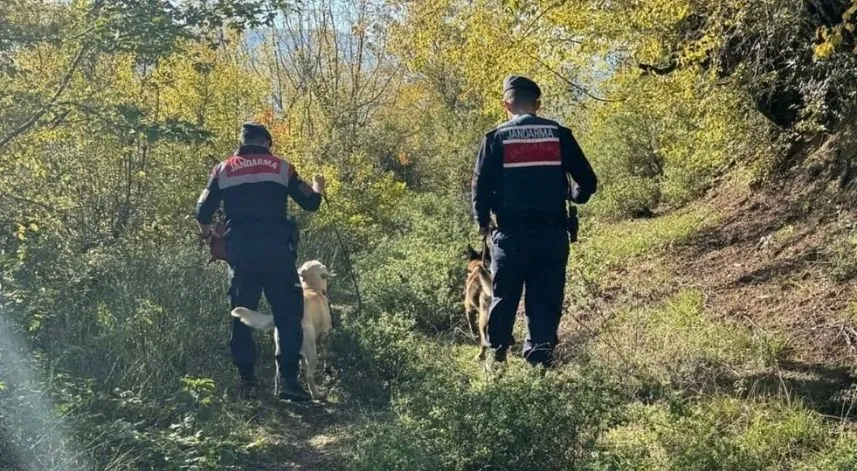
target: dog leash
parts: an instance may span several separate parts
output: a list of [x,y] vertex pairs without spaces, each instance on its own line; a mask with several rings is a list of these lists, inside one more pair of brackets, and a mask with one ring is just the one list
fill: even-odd
[[[343,251],[346,267],[354,286],[357,299],[357,309],[356,313],[358,318],[362,312],[362,299],[358,282],[353,269],[351,261],[351,255],[345,243],[344,243],[337,225],[336,225],[335,220],[331,225],[334,231],[334,233],[341,250]],[[322,192],[322,197],[327,206],[332,207],[327,196],[326,192]]]
[[488,236],[484,236],[486,237],[482,237],[482,263],[484,267],[487,264],[488,260],[489,250],[489,246],[487,240],[488,240]]

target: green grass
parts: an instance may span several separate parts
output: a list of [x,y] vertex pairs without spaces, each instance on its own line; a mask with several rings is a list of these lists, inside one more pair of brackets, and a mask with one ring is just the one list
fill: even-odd
[[370,348],[379,350],[381,357],[397,357],[407,352],[411,360],[390,366],[400,371],[389,375],[391,392],[389,407],[379,409],[353,428],[353,443],[349,456],[349,470],[458,470],[483,469],[530,470],[722,470],[791,469],[818,464],[826,469],[851,469],[843,466],[857,464],[847,453],[854,453],[853,438],[849,433],[836,440],[834,424],[797,401],[784,396],[744,397],[691,391],[697,382],[713,379],[705,376],[704,369],[729,370],[756,367],[764,358],[748,332],[707,318],[699,292],[685,291],[660,304],[623,319],[621,324],[642,330],[626,337],[617,337],[636,373],[661,379],[662,394],[641,401],[631,386],[637,384],[631,376],[610,373],[619,363],[605,364],[610,354],[600,351],[602,339],[596,341],[592,358],[567,365],[543,377],[518,358],[511,358],[502,375],[487,377],[473,360],[477,347],[413,334],[404,324],[390,320]]
[[813,455],[807,457],[794,468],[803,471],[849,471],[857,468],[857,434],[853,431],[845,431],[837,436],[828,438],[825,442],[825,446]]
[[602,325],[590,352],[593,359],[603,366],[620,374],[630,374],[628,383],[633,384],[632,377],[647,382],[653,381],[662,385],[699,390],[722,375],[761,368],[772,362],[777,349],[765,341],[753,337],[746,329],[714,320],[705,312],[703,294],[697,291],[685,290],[677,293],[660,305],[637,309],[620,310]]
[[585,464],[597,438],[609,424],[620,398],[610,383],[593,371],[569,371],[544,377],[518,360],[507,365],[502,375],[489,380],[482,375],[474,375],[470,366],[459,370],[459,362],[446,363],[443,354],[455,354],[445,348],[437,348],[436,353],[442,355],[434,362],[445,362],[445,368],[438,365],[441,374],[402,390],[395,396],[390,413],[358,431],[358,443],[351,455],[353,470],[441,470],[498,469],[570,469]]
[[[597,290],[604,282],[606,277],[611,270],[627,267],[641,260],[661,259],[673,246],[684,242],[688,237],[705,228],[715,225],[719,219],[719,214],[715,209],[701,203],[692,205],[684,209],[651,219],[645,219],[606,224],[601,224],[590,219],[584,219],[582,226],[582,237],[579,244],[573,244],[569,265],[568,275],[569,291],[573,296],[582,297],[598,296]],[[656,280],[640,280],[651,284],[665,284],[669,279],[663,278]]]
[[618,266],[627,263],[631,258],[657,255],[696,232],[717,223],[720,215],[715,209],[699,203],[678,211],[654,218],[621,222],[589,228],[579,250],[581,256],[594,257],[609,266]]
[[824,251],[826,252],[827,266],[825,271],[832,280],[836,282],[845,282],[857,276],[857,236],[848,234],[833,234],[826,242]]
[[781,400],[740,400],[729,397],[719,396],[678,404],[659,403],[650,405],[630,404],[625,411],[627,422],[607,432],[600,443],[609,462],[617,469],[642,470],[767,470],[790,469],[802,463],[826,458],[814,454],[830,447],[830,428],[821,417],[798,404],[790,404]]

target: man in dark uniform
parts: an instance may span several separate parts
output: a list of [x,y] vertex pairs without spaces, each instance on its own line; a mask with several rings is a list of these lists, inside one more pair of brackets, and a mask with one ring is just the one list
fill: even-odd
[[525,307],[528,323],[528,333],[522,352],[529,364],[550,366],[553,361],[553,351],[558,341],[557,333],[563,304],[566,266],[569,252],[569,236],[574,237],[571,230],[577,219],[570,220],[567,200],[580,204],[586,203],[597,187],[596,176],[570,130],[554,121],[535,116],[540,107],[540,89],[536,83],[526,77],[510,76],[504,80],[504,106],[510,119],[486,135],[481,143],[473,178],[473,212],[482,236],[491,237],[492,249],[493,300],[490,309],[487,340],[496,361],[505,361],[508,348],[513,344],[512,331],[522,291],[526,285]]
[[[315,176],[313,188],[302,181],[292,165],[271,153],[272,138],[267,129],[260,124],[248,123],[242,127],[238,152],[213,168],[208,184],[197,202],[196,216],[203,238],[213,237],[210,225],[214,214],[222,200],[226,221],[226,257],[230,267],[231,282],[229,291],[232,308],[240,306],[257,311],[263,291],[271,307],[277,331],[280,350],[276,358],[278,379],[275,394],[282,399],[307,401],[311,398],[298,381],[298,367],[302,337],[303,296],[294,254],[295,226],[287,216],[287,198],[291,197],[305,210],[316,211],[320,205],[325,185],[322,175]],[[257,388],[255,372],[256,350],[250,328],[234,317],[230,344],[233,360],[238,369],[240,383],[245,397],[255,397]]]

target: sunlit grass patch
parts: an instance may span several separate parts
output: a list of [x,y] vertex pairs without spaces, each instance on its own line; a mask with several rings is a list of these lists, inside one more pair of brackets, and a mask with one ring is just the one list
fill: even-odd
[[767,343],[753,338],[747,330],[711,319],[705,312],[703,295],[698,291],[686,290],[678,293],[660,305],[641,309],[630,309],[620,310],[601,327],[597,339],[591,348],[593,357],[599,363],[616,372],[630,373],[629,380],[636,377],[639,382],[653,382],[681,387],[702,388],[707,384],[732,371],[763,367],[767,359]]
[[656,218],[627,221],[598,227],[588,235],[580,249],[582,251],[593,251],[604,256],[609,263],[619,263],[629,258],[659,252],[699,230],[714,224],[719,220],[719,213],[702,202],[677,211]]
[[650,258],[662,255],[673,246],[697,232],[715,224],[720,220],[720,214],[714,209],[703,203],[699,203],[659,217],[600,225],[590,220],[584,220],[583,225],[581,243],[572,245],[570,263],[571,269],[570,278],[582,278],[597,283],[611,269],[627,266],[639,258]]
[[736,470],[789,469],[805,457],[828,445],[828,426],[821,417],[798,404],[790,404],[783,400],[740,400],[728,397],[715,397],[685,404],[671,404],[659,403],[651,405],[633,404],[627,408],[627,422],[605,434],[600,444],[605,451],[605,460],[617,469],[646,470]]
[[844,282],[857,276],[857,235],[845,234],[841,234],[830,237],[823,249],[827,259],[825,267],[825,272],[834,282]]
[[857,432],[851,430],[849,431],[842,431],[838,437],[829,439],[833,441],[828,446],[811,456],[806,457],[795,469],[802,471],[849,471],[857,468]]

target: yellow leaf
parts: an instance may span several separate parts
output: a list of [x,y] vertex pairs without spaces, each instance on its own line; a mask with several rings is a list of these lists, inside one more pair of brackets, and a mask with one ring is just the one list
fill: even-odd
[[835,48],[830,42],[826,42],[818,45],[814,48],[814,55],[816,59],[820,60],[824,60],[830,57],[833,53]]

